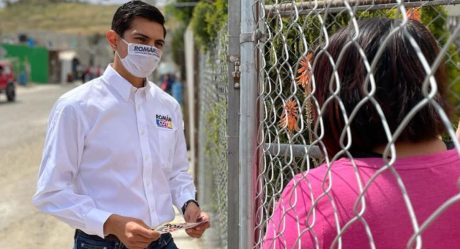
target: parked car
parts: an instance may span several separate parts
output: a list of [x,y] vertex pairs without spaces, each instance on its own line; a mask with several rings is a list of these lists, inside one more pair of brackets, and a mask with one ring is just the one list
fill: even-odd
[[5,93],[8,101],[10,102],[15,101],[16,97],[16,87],[15,76],[13,71],[12,64],[8,61],[0,61],[0,93]]

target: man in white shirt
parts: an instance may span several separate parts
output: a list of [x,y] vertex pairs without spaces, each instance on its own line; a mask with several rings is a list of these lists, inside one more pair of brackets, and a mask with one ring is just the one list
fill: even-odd
[[117,9],[112,22],[112,30],[107,32],[106,37],[114,52],[114,63],[109,65],[102,76],[76,88],[60,97],[51,111],[37,187],[33,202],[41,211],[53,215],[75,228],[75,248],[152,248],[177,248],[170,234],[162,234],[152,229],[175,218],[173,205],[183,210],[185,222],[205,222],[199,226],[186,231],[192,237],[200,237],[209,226],[209,219],[206,213],[202,213],[195,199],[195,187],[189,171],[180,105],[170,96],[146,79],[157,66],[161,56],[165,36],[164,17],[158,9],[141,1],[130,1]]

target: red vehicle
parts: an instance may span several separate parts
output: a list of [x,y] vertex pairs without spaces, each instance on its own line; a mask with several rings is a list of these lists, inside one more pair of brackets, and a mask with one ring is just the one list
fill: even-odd
[[15,101],[16,95],[16,88],[15,77],[13,71],[12,64],[8,61],[0,61],[0,93],[5,93],[8,101],[9,102]]

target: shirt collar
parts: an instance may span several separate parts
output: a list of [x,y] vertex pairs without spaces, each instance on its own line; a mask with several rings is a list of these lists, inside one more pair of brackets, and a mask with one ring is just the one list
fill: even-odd
[[137,90],[141,90],[147,92],[145,93],[149,92],[151,87],[148,81],[146,81],[145,86],[142,88],[137,89],[128,81],[124,78],[114,69],[113,69],[112,65],[108,65],[102,76],[103,81],[104,81],[108,84],[112,85],[115,89],[125,101],[128,101],[134,95]]

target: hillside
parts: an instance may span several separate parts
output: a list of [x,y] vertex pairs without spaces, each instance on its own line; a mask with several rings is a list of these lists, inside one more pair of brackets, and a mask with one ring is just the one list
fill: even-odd
[[117,7],[114,5],[96,5],[77,3],[70,3],[24,4],[15,4],[6,8],[0,9],[0,34],[5,34],[13,32],[29,30],[42,30],[78,34],[87,34],[102,33],[106,31],[110,28],[112,17]]

